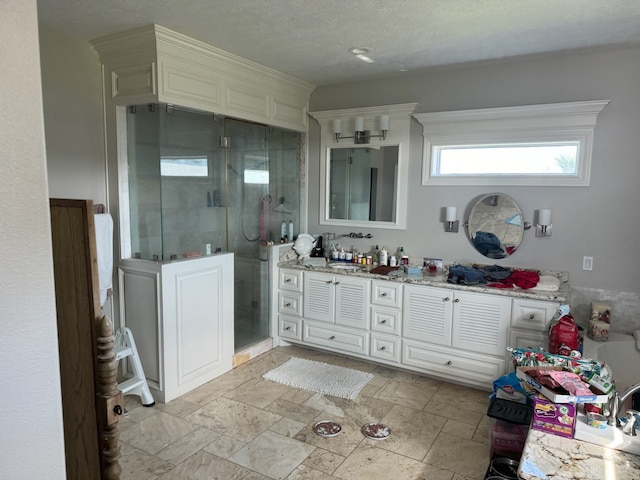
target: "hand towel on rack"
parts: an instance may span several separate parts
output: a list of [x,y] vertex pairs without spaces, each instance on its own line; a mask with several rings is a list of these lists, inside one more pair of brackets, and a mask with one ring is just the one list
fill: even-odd
[[94,217],[98,271],[99,275],[100,305],[103,306],[107,299],[108,290],[112,288],[113,250],[113,220],[109,213],[104,214],[95,214]]

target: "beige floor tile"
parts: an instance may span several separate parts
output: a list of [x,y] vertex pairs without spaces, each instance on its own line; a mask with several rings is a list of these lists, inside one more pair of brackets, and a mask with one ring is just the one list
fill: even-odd
[[451,419],[447,419],[447,420],[441,431],[464,438],[468,439],[472,439],[476,429],[471,425],[467,423]]
[[285,393],[281,398],[282,399],[293,403],[302,404],[305,402],[315,394],[314,392],[307,391],[295,388],[291,388],[289,392]]
[[492,425],[491,418],[485,415],[482,418],[472,438],[475,441],[482,443],[490,443],[490,430]]
[[221,436],[221,434],[205,428],[198,428],[157,453],[158,457],[175,465],[178,464],[205,447]]
[[224,397],[234,399],[259,408],[263,408],[272,402],[290,391],[291,388],[278,383],[259,378],[250,380],[244,383],[239,387],[231,391],[224,394]]
[[425,477],[423,475],[426,465],[420,462],[395,453],[368,445],[361,445],[340,465],[334,473],[334,476],[340,479],[345,480],[382,479],[423,480]]
[[216,379],[212,380],[188,393],[180,397],[183,400],[200,405],[204,405],[211,401],[216,399],[226,393],[239,387],[252,378],[236,373],[236,369],[222,375]]
[[325,413],[330,414],[334,413],[336,416],[350,419],[360,426],[370,422],[379,421],[393,408],[394,403],[374,397],[362,395],[358,395],[357,399],[351,400],[334,397],[323,396],[323,400],[314,405],[308,401],[305,405],[320,409],[322,408]]
[[417,460],[422,460],[427,452],[434,442],[446,422],[445,418],[406,407],[397,405],[381,420],[392,430],[389,438],[385,440],[376,440],[366,439],[365,442],[383,449],[402,454]]
[[345,457],[323,449],[321,448],[316,448],[316,450],[308,456],[303,463],[303,465],[328,474],[332,474],[336,469],[345,459]]
[[265,407],[265,410],[309,425],[318,415],[322,413],[320,410],[285,400],[280,398]]
[[489,393],[485,391],[477,389],[451,384],[443,383],[433,397],[433,401],[447,403],[453,408],[477,412],[485,415],[489,404]]
[[120,434],[120,439],[123,441],[150,454],[155,455],[163,449],[195,430],[197,427],[188,421],[158,411],[156,414],[132,426]]
[[489,460],[489,446],[472,440],[468,440],[445,432],[441,432],[425,457],[423,462],[473,478],[483,478],[487,468]]
[[212,442],[203,449],[203,450],[213,454],[221,458],[227,459],[239,450],[246,445],[246,443],[228,436],[223,435]]
[[314,451],[315,447],[278,434],[267,430],[230,457],[230,461],[245,467],[274,479],[284,479],[303,461]]
[[331,475],[321,471],[312,468],[303,464],[298,466],[290,475],[286,477],[286,480],[338,480],[337,478]]
[[287,437],[293,437],[299,433],[305,426],[305,424],[289,418],[283,417],[277,422],[269,428],[269,430]]
[[201,405],[195,403],[189,402],[181,398],[177,398],[167,404],[157,403],[154,408],[168,414],[174,415],[181,418],[186,418],[188,415],[201,408]]
[[155,480],[171,469],[173,465],[141,450],[135,448],[123,442],[120,442],[120,455],[119,462],[122,471],[120,476],[121,480]]
[[183,462],[162,476],[160,480],[242,480],[250,471],[230,461],[215,456],[207,452],[200,451]]
[[[423,411],[438,415],[461,422],[469,424],[472,429],[476,429],[480,422],[486,415],[486,409],[488,405],[485,406],[485,410],[483,412],[477,411],[481,408],[473,407],[472,405],[472,410],[463,409],[457,406],[456,403],[461,403],[452,398],[448,400],[443,395],[439,395],[438,398],[433,398],[424,406]],[[471,402],[464,402],[464,405],[471,406]]]
[[421,410],[434,395],[438,389],[438,385],[431,385],[420,382],[409,382],[402,380],[390,379],[375,395],[374,397],[391,402],[395,404]]
[[425,464],[425,467],[421,478],[424,478],[424,480],[452,480],[456,474],[454,472],[436,467],[434,466]]
[[249,442],[281,419],[280,415],[274,414],[234,400],[222,397],[213,402],[209,403],[186,418],[191,422],[245,442]]

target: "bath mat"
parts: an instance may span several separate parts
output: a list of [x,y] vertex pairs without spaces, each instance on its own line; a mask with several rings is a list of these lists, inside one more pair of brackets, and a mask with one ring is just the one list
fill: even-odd
[[361,389],[373,378],[372,374],[356,370],[315,361],[291,357],[288,361],[263,375],[264,379],[305,390],[352,400],[356,398]]

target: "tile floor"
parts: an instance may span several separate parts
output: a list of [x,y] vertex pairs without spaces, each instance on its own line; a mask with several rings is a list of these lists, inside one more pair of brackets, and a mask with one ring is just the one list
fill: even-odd
[[[459,386],[353,359],[288,345],[272,350],[183,396],[167,404],[158,404],[150,408],[142,407],[137,397],[127,395],[125,403],[129,413],[119,424],[122,474],[122,480],[182,479],[195,480],[335,480],[387,479],[460,480],[483,479],[489,462],[488,419],[485,414],[488,404],[487,392]],[[354,400],[346,400],[287,387],[261,378],[264,373],[283,363],[292,355],[370,372],[375,375]],[[360,433],[361,426],[372,421],[382,422],[390,426],[392,434],[387,440],[369,440]],[[340,422],[344,430],[337,436],[327,439],[316,435],[310,428],[316,421],[328,419]]]

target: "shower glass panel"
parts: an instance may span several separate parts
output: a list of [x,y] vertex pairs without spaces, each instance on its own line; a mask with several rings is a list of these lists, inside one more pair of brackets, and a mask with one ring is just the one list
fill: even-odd
[[[161,105],[140,105],[128,108],[127,122],[128,142],[128,188],[132,255],[144,260],[167,261],[186,260],[220,250],[234,252],[235,262],[235,347],[236,351],[269,336],[269,286],[266,242],[280,240],[281,223],[292,221],[297,234],[300,215],[300,170],[302,162],[302,134],[211,114]],[[221,147],[221,137],[225,137],[227,146]]]

